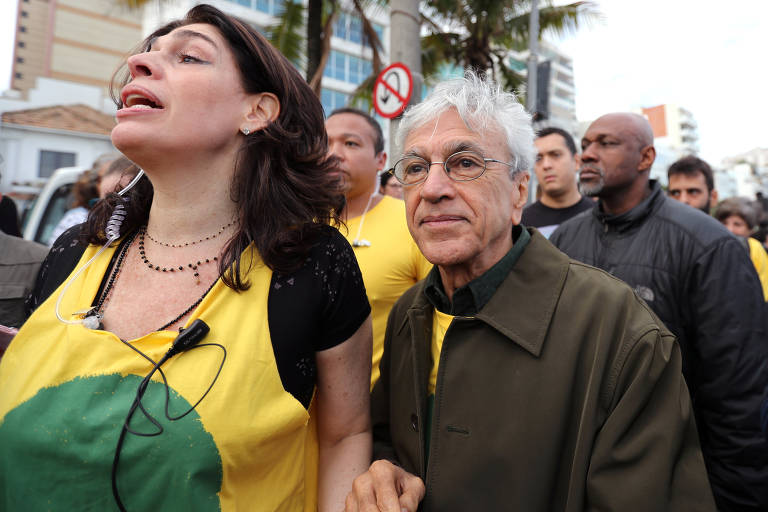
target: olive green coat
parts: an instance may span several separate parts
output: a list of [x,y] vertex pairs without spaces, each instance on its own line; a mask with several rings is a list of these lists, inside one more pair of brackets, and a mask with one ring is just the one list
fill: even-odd
[[715,511],[699,445],[688,392],[681,374],[681,355],[673,336],[629,287],[605,272],[568,259],[533,229],[531,241],[500,288],[474,318],[456,317],[446,333],[440,357],[428,456],[426,465],[427,381],[432,364],[430,350],[433,308],[423,295],[423,281],[406,292],[392,310],[387,327],[381,377],[372,395],[375,458],[389,458],[426,481],[426,495],[420,510],[427,511],[665,511]]

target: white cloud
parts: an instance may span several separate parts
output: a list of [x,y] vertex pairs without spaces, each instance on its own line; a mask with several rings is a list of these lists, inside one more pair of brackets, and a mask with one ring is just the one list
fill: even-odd
[[759,146],[768,146],[764,124],[768,116],[767,90],[768,68],[761,54],[768,45],[765,22],[768,17],[768,2],[740,0],[717,4],[692,0],[628,2],[624,0],[600,0],[598,6],[605,20],[564,39],[559,47],[574,58],[577,113],[580,120],[590,120],[607,112],[666,103],[676,103],[690,110],[698,122],[702,157],[717,165],[723,157]]

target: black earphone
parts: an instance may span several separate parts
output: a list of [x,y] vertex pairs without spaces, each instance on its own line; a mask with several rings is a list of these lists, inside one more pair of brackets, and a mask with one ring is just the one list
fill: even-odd
[[[145,437],[157,436],[163,433],[164,429],[160,424],[143,406],[142,399],[152,377],[156,371],[160,373],[164,384],[166,393],[165,406],[165,416],[170,421],[179,420],[194,410],[210,391],[220,374],[227,355],[225,347],[217,343],[198,344],[203,340],[210,330],[209,326],[201,319],[197,319],[186,329],[181,329],[179,334],[173,342],[171,347],[159,361],[155,362],[148,356],[129,343],[121,341],[151,363],[153,367],[140,383],[135,397],[122,427],[113,459],[111,479],[113,496],[118,507],[122,512],[127,512],[121,500],[117,486],[117,472],[121,450],[127,433]],[[167,379],[161,367],[168,359],[182,352],[204,346],[216,346],[222,349],[223,357],[217,372],[210,385],[200,399],[185,412],[177,416],[170,416],[169,411],[170,392]],[[138,408],[148,420],[158,428],[156,432],[144,433],[133,431],[129,426],[130,421]]]

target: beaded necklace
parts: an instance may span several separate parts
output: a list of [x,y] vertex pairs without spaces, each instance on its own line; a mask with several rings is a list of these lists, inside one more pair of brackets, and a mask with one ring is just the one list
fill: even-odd
[[[138,234],[139,240],[138,244],[140,256],[143,262],[152,270],[160,272],[167,272],[184,271],[186,266],[183,265],[167,267],[161,267],[150,262],[146,256],[144,241],[146,232],[146,226],[142,226],[139,230]],[[201,265],[212,262],[217,262],[219,257],[215,256],[211,259],[206,257],[204,260],[199,260],[195,263],[188,263],[187,268],[192,270],[198,285],[200,282],[198,268]]]
[[146,237],[156,244],[161,245],[167,247],[176,248],[180,248],[188,246],[193,245],[214,239],[218,236],[222,234],[226,229],[232,226],[236,222],[232,221],[219,229],[217,233],[207,236],[196,241],[186,242],[177,244],[160,241],[153,238],[145,228]]
[[[89,314],[90,317],[95,315],[98,320],[98,329],[103,329],[103,325],[101,321],[103,318],[103,309],[108,302],[120,273],[126,255],[131,244],[140,232],[134,232],[124,245],[119,254],[110,278],[95,307]],[[211,290],[218,280],[217,278],[206,291],[190,306],[172,320],[160,327],[157,331],[161,331],[166,329],[180,320],[198,306]]]

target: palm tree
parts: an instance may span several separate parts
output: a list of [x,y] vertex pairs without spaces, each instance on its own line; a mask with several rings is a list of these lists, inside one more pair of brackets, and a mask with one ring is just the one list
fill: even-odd
[[[490,73],[492,77],[508,89],[516,89],[523,83],[523,75],[508,64],[508,50],[522,51],[528,48],[529,23],[531,0],[423,0],[421,10],[424,27],[427,33],[422,39],[422,71],[426,78],[438,76],[447,63],[463,69],[471,68],[482,74]],[[555,34],[563,34],[574,30],[598,17],[598,12],[590,1],[577,1],[567,5],[555,6],[552,0],[545,0],[539,11],[541,33],[548,31]]]
[[[300,66],[305,65],[306,79],[315,92],[320,95],[322,76],[331,51],[330,45],[335,23],[339,13],[339,0],[308,0],[306,8],[299,0],[286,0],[283,11],[279,14],[276,24],[268,29],[270,42],[293,62]],[[380,53],[383,45],[366,13],[370,6],[384,4],[387,0],[352,0],[353,14],[360,18],[362,26],[363,42],[372,48],[372,70],[374,77],[382,69]],[[306,11],[306,26],[304,22],[304,11]],[[305,45],[298,44],[302,39]]]

